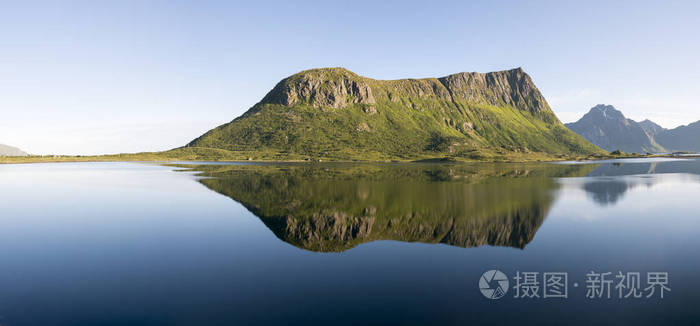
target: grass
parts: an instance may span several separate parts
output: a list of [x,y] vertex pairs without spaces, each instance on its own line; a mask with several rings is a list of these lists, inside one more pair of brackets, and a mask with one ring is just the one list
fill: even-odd
[[[152,152],[87,156],[54,155],[32,156],[0,157],[0,164],[43,163],[68,162],[165,162],[184,161],[247,162],[306,162],[311,160],[309,156],[273,151],[235,151],[213,148],[191,147],[184,147],[162,152]],[[481,150],[472,152],[464,156],[444,156],[439,153],[435,155],[426,155],[415,158],[390,158],[377,152],[372,156],[366,155],[364,160],[338,158],[331,155],[317,157],[312,161],[336,162],[490,162],[531,162],[596,160],[622,158],[659,157],[672,157],[672,155],[650,155],[628,154],[624,153],[620,155],[555,155],[540,153],[524,153],[500,151],[489,151]]]

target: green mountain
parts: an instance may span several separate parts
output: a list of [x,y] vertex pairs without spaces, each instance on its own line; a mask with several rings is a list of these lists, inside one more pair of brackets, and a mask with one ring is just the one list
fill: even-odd
[[665,152],[665,148],[657,143],[652,133],[647,132],[647,129],[653,132],[655,127],[662,128],[650,121],[641,124],[625,117],[621,112],[617,110],[611,105],[607,105],[599,104],[594,107],[577,122],[566,124],[566,126],[592,143],[608,151],[621,150],[625,152],[629,152],[644,153],[649,152],[654,153]]
[[277,159],[408,160],[438,158],[473,159],[494,159],[510,157],[529,158],[600,154],[601,150],[569,130],[560,122],[530,78],[522,69],[485,73],[460,73],[440,78],[390,80],[376,80],[360,76],[343,68],[325,68],[304,71],[282,80],[258,103],[241,116],[204,134],[187,145],[185,150],[213,149],[231,151],[253,159]]
[[27,156],[28,154],[24,152],[19,149],[14,147],[1,144],[0,145],[0,156]]

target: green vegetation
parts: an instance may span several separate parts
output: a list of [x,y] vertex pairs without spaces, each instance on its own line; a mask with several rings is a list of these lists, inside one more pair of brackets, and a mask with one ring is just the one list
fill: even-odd
[[191,147],[223,149],[238,153],[251,153],[254,160],[351,160],[372,161],[395,160],[401,161],[440,158],[459,160],[523,160],[554,159],[560,156],[577,156],[604,155],[604,152],[569,130],[560,123],[530,79],[521,69],[486,74],[466,73],[435,79],[382,81],[361,77],[344,69],[335,68],[305,71],[283,80],[260,102],[242,116],[229,123],[212,130],[187,145]]
[[544,219],[553,201],[554,192],[560,185],[552,178],[582,176],[594,169],[595,165],[511,164],[356,164],[342,163],[298,164],[290,163],[270,165],[179,165],[206,177],[198,181],[209,188],[241,203],[255,214],[282,240],[304,249],[318,251],[343,251],[365,242],[379,240],[415,241],[429,243],[441,243],[465,247],[484,245],[508,246],[522,248],[531,240]]

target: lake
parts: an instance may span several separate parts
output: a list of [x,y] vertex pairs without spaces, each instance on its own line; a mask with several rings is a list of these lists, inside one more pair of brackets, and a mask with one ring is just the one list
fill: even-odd
[[700,161],[695,159],[643,159],[583,163],[494,164],[359,164],[337,163],[302,164],[136,163],[72,163],[0,165],[0,325],[330,325],[521,324],[532,325],[649,324],[700,324]]

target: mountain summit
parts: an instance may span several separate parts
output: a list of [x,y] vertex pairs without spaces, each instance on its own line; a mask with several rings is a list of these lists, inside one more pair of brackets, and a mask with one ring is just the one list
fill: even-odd
[[549,155],[572,154],[585,155],[602,151],[563,126],[531,79],[521,68],[488,73],[459,73],[439,78],[380,80],[363,77],[343,68],[323,68],[303,71],[282,80],[258,103],[241,116],[231,122],[213,129],[191,142],[187,147],[212,148],[240,152],[259,159],[287,159],[320,158],[361,160],[412,159],[459,157],[476,159],[506,155]]
[[654,136],[667,130],[654,122],[648,119],[646,119],[640,122],[639,123],[640,127],[650,136]]
[[625,117],[621,112],[617,110],[611,105],[600,104],[595,106],[577,122],[566,124],[566,126],[592,143],[608,151],[621,150],[625,152],[633,152],[642,153],[649,152],[653,153],[662,152],[666,150],[654,140],[653,134],[648,133],[645,129],[645,125],[650,131],[654,130],[654,126],[661,128],[661,127],[652,122],[641,124]]

